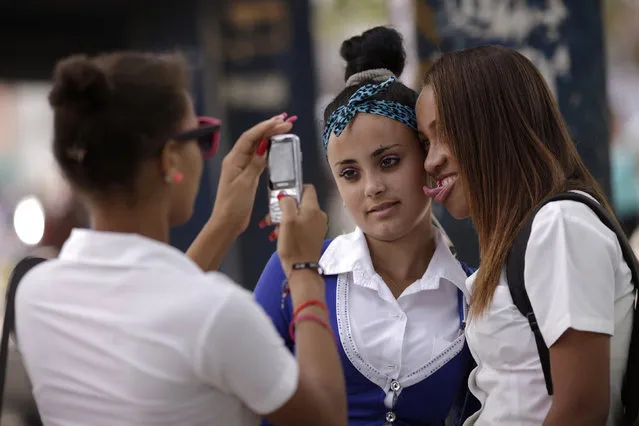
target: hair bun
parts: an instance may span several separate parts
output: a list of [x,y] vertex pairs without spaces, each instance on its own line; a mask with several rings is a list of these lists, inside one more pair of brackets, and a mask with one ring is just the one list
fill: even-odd
[[406,57],[401,34],[392,28],[382,26],[378,26],[368,30],[361,34],[344,41],[341,46],[340,51],[340,55],[347,63],[345,74],[345,80],[356,73],[373,69],[384,68],[389,70],[399,77],[404,69]]
[[49,98],[51,106],[55,108],[69,108],[82,110],[88,112],[98,110],[105,106],[109,99],[111,91],[110,84],[104,71],[91,59],[83,55],[75,55],[59,62],[54,73],[54,83]]

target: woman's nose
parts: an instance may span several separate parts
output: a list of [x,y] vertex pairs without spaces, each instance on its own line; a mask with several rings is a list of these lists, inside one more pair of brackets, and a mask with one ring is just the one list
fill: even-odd
[[365,187],[365,195],[368,197],[373,197],[378,195],[384,192],[385,186],[382,179],[380,175],[369,174],[366,180]]
[[424,170],[431,175],[436,176],[446,163],[446,157],[445,152],[441,149],[431,144],[431,146],[428,151],[424,163]]

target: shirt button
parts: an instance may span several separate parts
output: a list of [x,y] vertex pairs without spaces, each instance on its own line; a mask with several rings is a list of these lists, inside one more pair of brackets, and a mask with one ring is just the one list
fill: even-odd
[[396,380],[392,380],[390,385],[390,389],[394,392],[398,392],[401,388],[401,387],[400,383]]
[[396,417],[395,413],[391,411],[392,412],[387,412],[386,417],[386,421],[389,423],[393,423],[396,421]]

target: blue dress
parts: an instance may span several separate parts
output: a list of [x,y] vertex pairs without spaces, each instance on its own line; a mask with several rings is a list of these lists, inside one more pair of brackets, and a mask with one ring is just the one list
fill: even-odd
[[[458,294],[459,335],[451,345],[417,371],[410,374],[416,379],[406,378],[402,381],[390,377],[384,388],[369,377],[380,376],[372,367],[363,362],[359,362],[352,337],[337,322],[343,322],[347,312],[340,312],[340,298],[348,298],[347,286],[339,282],[341,275],[325,275],[326,298],[330,321],[336,336],[340,336],[339,354],[346,380],[349,426],[444,426],[446,419],[452,420],[452,425],[461,425],[465,419],[479,408],[476,399],[468,392],[467,385],[468,374],[474,366],[474,362],[466,345],[464,333],[467,306],[462,291]],[[254,293],[256,299],[270,317],[291,352],[295,354],[295,347],[289,336],[289,325],[292,318],[292,305],[290,295],[282,299],[282,283],[285,278],[278,255],[273,254],[261,276]],[[474,271],[460,262],[467,276]],[[323,248],[323,253],[331,242],[326,241]],[[262,425],[271,425],[264,419]]]

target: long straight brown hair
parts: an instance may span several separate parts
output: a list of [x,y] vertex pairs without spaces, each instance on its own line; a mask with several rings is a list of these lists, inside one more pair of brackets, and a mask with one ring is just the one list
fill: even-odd
[[518,52],[502,46],[482,46],[442,55],[426,73],[424,84],[432,87],[436,101],[438,134],[449,145],[460,166],[460,175],[469,191],[470,214],[479,238],[481,266],[474,284],[471,300],[472,316],[482,315],[489,306],[514,239],[523,222],[535,207],[548,196],[571,189],[580,189],[590,194],[612,212],[600,186],[584,165],[568,132],[553,96],[541,75],[531,62]]

